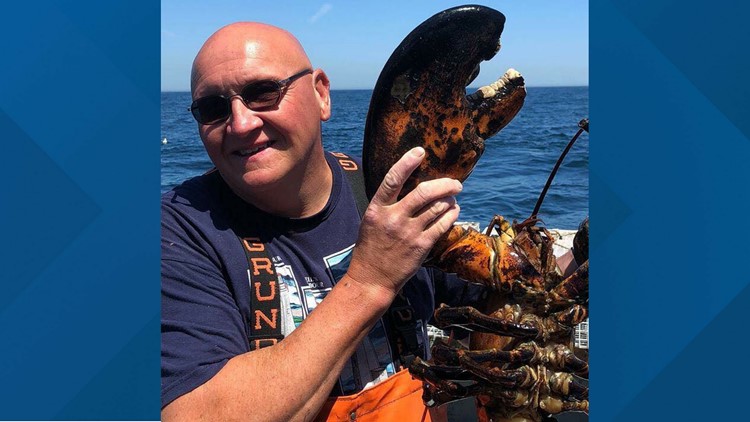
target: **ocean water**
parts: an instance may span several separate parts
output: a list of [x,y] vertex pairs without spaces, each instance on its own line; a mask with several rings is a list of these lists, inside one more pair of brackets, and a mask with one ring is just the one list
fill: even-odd
[[[484,228],[494,214],[521,221],[529,216],[558,157],[577,130],[577,123],[588,116],[588,87],[527,87],[526,103],[514,120],[500,132],[486,141],[485,152],[471,175],[464,183],[464,190],[457,198],[461,208],[460,220],[477,222]],[[186,179],[201,174],[212,167],[197,132],[197,126],[187,108],[191,101],[188,92],[163,92],[161,96],[161,140],[168,139],[161,147],[161,191],[166,192]],[[588,162],[589,136],[584,132],[568,154],[547,194],[539,216],[548,228],[575,229],[588,214]],[[326,149],[361,156],[365,120],[372,90],[334,90],[332,94],[332,118],[323,124],[323,141]]]

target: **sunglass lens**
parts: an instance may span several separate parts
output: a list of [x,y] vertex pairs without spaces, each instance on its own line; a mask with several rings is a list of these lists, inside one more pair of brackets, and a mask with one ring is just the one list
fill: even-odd
[[213,123],[226,118],[230,113],[228,101],[224,98],[219,96],[203,97],[194,102],[191,110],[197,121],[203,124]]
[[243,101],[252,109],[259,109],[272,106],[276,104],[279,98],[280,92],[278,84],[272,81],[262,81],[248,85],[242,92]]

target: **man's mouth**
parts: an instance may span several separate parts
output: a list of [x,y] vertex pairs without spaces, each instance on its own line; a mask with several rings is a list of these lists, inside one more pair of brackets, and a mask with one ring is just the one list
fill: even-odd
[[275,141],[269,141],[269,142],[251,149],[245,149],[237,151],[233,154],[243,157],[245,157],[250,156],[255,154],[266,149],[275,143]]

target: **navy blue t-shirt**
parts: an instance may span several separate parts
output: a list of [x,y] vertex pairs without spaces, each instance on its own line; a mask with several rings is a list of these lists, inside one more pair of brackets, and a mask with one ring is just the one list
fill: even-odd
[[[287,336],[318,305],[347,270],[357,236],[360,219],[353,192],[335,158],[326,153],[326,158],[333,174],[333,186],[329,200],[322,211],[311,217],[300,219],[280,218],[263,212],[243,201],[230,190],[217,171],[191,179],[162,196],[162,244],[161,395],[162,407],[209,380],[233,357],[251,351],[247,335],[251,312],[247,259],[239,238],[257,235],[265,243],[278,275],[282,304],[281,316],[282,332]],[[354,394],[396,373],[399,363],[390,341],[389,327],[381,317],[366,337],[342,372],[332,394],[336,396]],[[475,298],[458,298],[467,292],[463,283],[436,271],[422,268],[403,288],[419,322],[418,340],[427,356],[427,337],[424,325],[431,317],[437,302],[455,303]],[[440,283],[436,293],[435,282]]]

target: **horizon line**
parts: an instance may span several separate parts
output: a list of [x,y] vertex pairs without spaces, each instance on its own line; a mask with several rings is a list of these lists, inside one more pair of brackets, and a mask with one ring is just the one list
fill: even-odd
[[[536,85],[532,86],[526,86],[526,88],[578,88],[589,87],[589,85]],[[375,88],[337,88],[335,89],[331,89],[331,91],[371,91]],[[161,90],[160,93],[189,93],[191,90]],[[480,87],[467,87],[467,90],[476,90]]]

